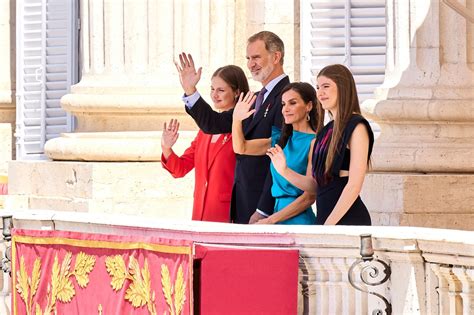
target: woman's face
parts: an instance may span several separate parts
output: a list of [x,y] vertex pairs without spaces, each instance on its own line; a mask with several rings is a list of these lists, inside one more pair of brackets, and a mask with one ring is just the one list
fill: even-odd
[[317,97],[319,101],[322,105],[322,108],[329,111],[337,109],[338,97],[338,91],[336,83],[332,80],[324,76],[319,76],[317,79],[317,87],[316,85],[317,93]]
[[302,122],[306,122],[307,113],[308,114],[312,107],[312,102],[305,103],[300,94],[293,90],[289,90],[282,94],[282,114],[284,118],[285,124],[297,124]]
[[235,105],[235,98],[238,93],[233,91],[232,89],[224,80],[217,76],[216,76],[211,79],[211,91],[210,95],[216,109],[221,110],[227,110],[233,108]]

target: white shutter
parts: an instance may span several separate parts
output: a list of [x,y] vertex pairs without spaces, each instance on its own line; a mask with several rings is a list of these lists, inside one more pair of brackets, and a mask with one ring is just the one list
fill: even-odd
[[301,76],[303,81],[314,82],[315,77],[322,68],[330,64],[339,63],[348,66],[354,75],[361,104],[366,99],[370,98],[375,88],[383,83],[385,71],[385,57],[386,41],[385,0],[301,0]]
[[74,0],[17,0],[17,122],[16,131],[17,159],[33,159],[44,158],[44,145],[47,140],[59,136],[60,132],[72,132],[72,117],[60,107],[60,98],[68,92],[71,85],[76,82],[76,72],[73,67],[76,63],[73,59],[74,55],[73,50],[78,48],[74,44],[77,35],[75,28],[75,9]]

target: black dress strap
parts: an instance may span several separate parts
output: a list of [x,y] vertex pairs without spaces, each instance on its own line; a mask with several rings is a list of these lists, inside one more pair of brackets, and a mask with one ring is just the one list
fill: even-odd
[[345,128],[338,148],[339,153],[335,157],[331,173],[332,177],[338,177],[345,158],[351,158],[344,156],[351,151],[345,149],[348,145],[349,141],[356,126],[361,123],[366,126],[369,137],[369,141],[368,160],[370,159],[374,141],[374,135],[370,126],[369,122],[362,116],[358,114],[354,114],[351,118],[347,124]]

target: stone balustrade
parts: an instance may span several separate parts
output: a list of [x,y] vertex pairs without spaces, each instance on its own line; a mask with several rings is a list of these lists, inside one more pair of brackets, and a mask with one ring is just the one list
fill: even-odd
[[[102,214],[42,211],[15,212],[13,224],[16,228],[83,232],[118,235],[155,236],[173,239],[188,239],[197,242],[238,246],[282,247],[297,248],[300,252],[299,314],[366,314],[376,308],[385,308],[378,298],[354,289],[348,281],[348,270],[359,255],[359,235],[368,233],[372,234],[375,256],[389,263],[392,272],[390,280],[374,289],[392,302],[393,314],[471,314],[474,310],[474,231],[465,231],[409,227],[289,226],[273,226],[239,225],[204,222],[178,221],[134,217],[121,215],[110,216]],[[7,294],[0,297],[8,300]]]

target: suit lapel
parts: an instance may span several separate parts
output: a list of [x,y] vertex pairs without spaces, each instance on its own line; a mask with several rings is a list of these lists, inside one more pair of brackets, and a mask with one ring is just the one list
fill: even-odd
[[[257,125],[259,121],[267,117],[264,117],[266,112],[270,111],[277,104],[273,104],[278,95],[282,91],[283,87],[289,84],[289,80],[287,76],[278,82],[275,86],[271,91],[262,104],[259,110],[252,119],[252,117],[248,118],[249,122],[243,125],[244,129],[244,134],[245,136]],[[252,107],[253,109],[255,106],[255,102]]]
[[[211,134],[204,134],[203,132],[203,142],[202,153],[200,153],[206,156],[202,156],[204,163],[205,167],[204,170],[206,170],[204,173],[207,181],[208,177],[208,172],[206,171],[209,169],[209,148],[212,136]],[[199,154],[197,151],[196,154]]]
[[214,149],[210,156],[209,154],[208,163],[208,170],[211,168],[215,160],[215,159],[219,152],[220,152],[227,142],[232,141],[231,134],[222,134],[219,138],[215,144],[214,142],[215,150]]

